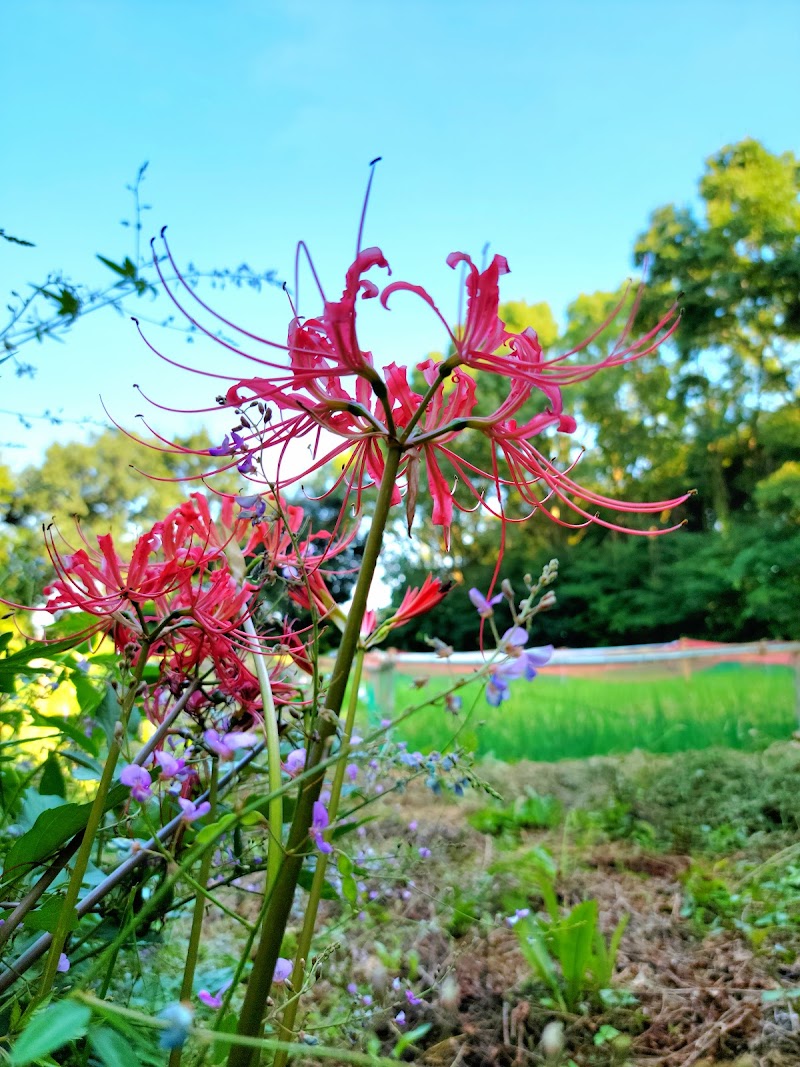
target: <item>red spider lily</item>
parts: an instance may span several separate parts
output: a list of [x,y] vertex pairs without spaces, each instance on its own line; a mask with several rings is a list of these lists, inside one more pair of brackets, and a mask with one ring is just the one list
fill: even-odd
[[384,625],[389,625],[394,628],[404,625],[413,618],[426,613],[430,611],[442,601],[452,587],[452,583],[446,582],[428,575],[419,589],[407,589],[398,608]]
[[314,667],[309,647],[302,641],[297,633],[288,628],[284,632],[281,642],[282,649],[289,655],[293,662],[301,671],[310,676],[314,674]]
[[365,619],[362,631],[362,639],[366,647],[371,647],[385,640],[391,630],[401,627],[416,617],[427,613],[440,603],[452,587],[452,583],[445,582],[428,574],[420,588],[407,589],[400,604],[394,613],[378,626],[374,611],[365,613]]
[[[263,712],[261,691],[257,677],[246,663],[248,653],[243,650],[237,636],[231,634],[209,633],[197,626],[173,631],[162,650],[163,654],[161,676],[182,681],[199,673],[210,672],[216,699],[223,697],[236,708],[237,718],[243,714],[257,721],[261,719]],[[297,686],[287,679],[285,667],[280,658],[281,647],[276,644],[270,651],[269,677],[274,703],[278,706],[294,703],[298,696]],[[201,698],[186,708],[190,711],[205,710],[209,704],[208,696],[204,692]]]
[[314,611],[320,618],[335,617],[337,613],[344,618],[326,584],[322,575],[319,570],[311,570],[296,578],[289,587],[289,597],[305,611]]
[[[466,265],[467,314],[463,326],[451,331],[427,290],[407,282],[392,282],[379,295],[383,308],[395,293],[408,292],[421,298],[448,330],[454,352],[443,361],[426,360],[416,366],[427,387],[424,396],[411,389],[407,367],[390,364],[380,376],[371,353],[361,350],[357,334],[357,297],[377,297],[378,288],[362,276],[374,266],[389,267],[379,248],[361,251],[347,272],[341,301],[324,301],[322,316],[303,321],[293,316],[286,347],[289,367],[253,356],[225,342],[227,348],[269,368],[269,376],[244,377],[228,388],[223,403],[236,408],[253,403],[271,407],[271,417],[261,428],[239,429],[232,444],[210,452],[233,456],[223,469],[241,465],[269,448],[277,453],[279,488],[299,479],[346,454],[340,482],[355,493],[358,510],[363,489],[382,478],[386,445],[401,450],[402,460],[392,503],[405,499],[409,527],[413,521],[423,466],[432,505],[432,522],[442,528],[446,543],[455,508],[468,510],[455,494],[456,484],[462,484],[477,506],[486,508],[506,522],[505,500],[516,489],[532,511],[540,510],[561,525],[581,526],[588,521],[635,533],[667,532],[631,528],[593,514],[597,506],[617,512],[667,513],[684,501],[686,496],[646,505],[620,503],[584,489],[550,461],[531,442],[548,427],[567,434],[577,429],[575,421],[563,408],[562,387],[653,352],[675,330],[679,319],[675,306],[643,336],[632,340],[632,328],[639,301],[637,297],[618,341],[604,359],[591,365],[567,362],[590,344],[621,311],[624,301],[588,339],[569,352],[546,359],[534,331],[513,334],[499,316],[499,278],[509,271],[505,258],[496,255],[482,272],[464,252],[448,256],[448,266]],[[492,460],[487,470],[471,465],[459,455],[458,438],[466,429],[482,434],[489,441]],[[492,414],[475,414],[482,374],[500,375],[508,384],[506,397]],[[284,478],[280,474],[286,450],[305,437],[312,437],[313,460],[304,472]],[[545,410],[531,407],[538,395]],[[242,329],[243,336],[271,345]],[[551,501],[560,505],[555,513],[546,506]],[[561,504],[573,515],[562,519]],[[173,293],[176,306],[188,313]],[[486,482],[495,490],[487,497]]]

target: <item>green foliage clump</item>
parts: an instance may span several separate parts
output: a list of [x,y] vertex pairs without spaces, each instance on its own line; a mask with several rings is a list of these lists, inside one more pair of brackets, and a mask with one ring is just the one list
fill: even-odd
[[660,844],[679,851],[726,851],[743,845],[753,834],[772,834],[778,831],[797,832],[800,821],[797,799],[800,788],[800,751],[783,747],[754,755],[721,749],[702,753],[685,753],[660,766],[650,767],[622,788],[638,816],[656,828]]
[[490,805],[471,814],[468,819],[471,825],[480,832],[492,835],[507,833],[514,834],[526,829],[544,829],[551,828],[559,824],[562,814],[561,804],[553,796],[541,795],[532,790],[528,789],[525,794],[506,806]]

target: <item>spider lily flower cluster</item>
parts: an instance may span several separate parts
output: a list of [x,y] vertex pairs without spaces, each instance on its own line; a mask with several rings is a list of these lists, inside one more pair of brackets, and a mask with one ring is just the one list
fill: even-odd
[[[517,493],[529,515],[541,512],[560,525],[574,527],[594,523],[635,533],[652,533],[599,513],[662,515],[681,505],[687,496],[644,504],[615,501],[580,485],[536,447],[535,440],[547,429],[570,435],[576,428],[575,419],[564,410],[563,387],[652,353],[676,328],[680,317],[675,306],[641,336],[632,336],[638,297],[616,343],[604,358],[593,363],[572,362],[621,312],[625,300],[590,337],[567,353],[546,357],[532,328],[516,334],[500,319],[500,278],[509,272],[506,259],[497,254],[483,271],[462,251],[447,257],[449,267],[466,269],[466,319],[458,328],[451,328],[429,293],[418,285],[397,280],[380,289],[369,273],[390,268],[380,248],[361,249],[345,274],[344,292],[339,300],[322,299],[321,314],[305,319],[293,313],[285,344],[264,339],[216,315],[184,281],[165,241],[166,254],[181,285],[168,289],[174,303],[200,333],[264,368],[263,373],[233,380],[217,403],[235,409],[241,420],[208,455],[229,461],[216,470],[236,468],[257,485],[266,481],[261,460],[270,452],[276,460],[279,489],[337,461],[343,466],[340,478],[360,509],[364,488],[381,482],[388,451],[396,448],[401,456],[392,505],[404,500],[409,529],[413,521],[423,474],[427,482],[433,524],[441,528],[446,544],[455,512],[481,507],[507,521],[509,495]],[[442,360],[426,359],[413,368],[392,362],[380,371],[371,352],[362,349],[356,326],[359,300],[376,300],[387,310],[402,295],[418,298],[446,332],[452,353]],[[493,412],[478,414],[481,383],[488,375],[508,383],[505,398]],[[460,455],[458,439],[466,430],[483,436],[488,444],[485,468]],[[241,338],[274,352],[261,356],[219,338],[203,320],[210,314]],[[312,461],[303,471],[284,474],[284,456],[306,438],[312,447]],[[230,373],[211,375],[230,382]]]
[[[325,565],[348,544],[355,531],[337,540],[323,530],[297,540],[303,521],[302,509],[273,500],[273,521],[255,524],[234,516],[235,498],[223,496],[220,520],[213,520],[205,496],[197,492],[138,539],[127,561],[118,551],[110,535],[101,535],[94,550],[87,541],[78,551],[61,551],[52,529],[46,532],[48,548],[57,578],[45,588],[46,610],[52,613],[77,610],[96,618],[84,633],[107,632],[131,664],[143,653],[160,659],[160,684],[145,705],[153,720],[161,719],[163,689],[176,692],[187,679],[204,667],[213,669],[217,694],[258,718],[261,700],[257,678],[246,661],[254,649],[244,623],[252,614],[251,602],[258,589],[274,575],[302,573],[309,588],[323,579]],[[287,641],[298,665],[306,665],[300,653],[304,646],[286,625],[268,646],[276,657],[271,679],[277,698],[292,699],[294,688],[284,685],[278,656]],[[202,686],[191,700],[190,710],[196,712],[209,703]],[[218,738],[219,756],[226,741],[212,729],[207,735],[209,746]],[[258,568],[258,584],[246,576],[254,566]]]

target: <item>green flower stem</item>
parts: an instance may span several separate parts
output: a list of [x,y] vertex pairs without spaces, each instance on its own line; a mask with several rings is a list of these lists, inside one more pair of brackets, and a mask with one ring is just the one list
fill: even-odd
[[127,724],[147,662],[149,647],[148,643],[143,643],[139,651],[139,657],[121,707],[120,717],[117,723],[96,795],[94,799],[64,898],[37,994],[36,1001],[41,1001],[49,994],[56,976],[59,960],[69,933],[80,891],[91,856],[92,848],[104,815],[107,796],[109,792],[125,735]]
[[[204,894],[198,894],[195,899],[194,909],[180,994],[181,1001],[189,1001],[192,997],[194,978],[198,960],[202,927],[207,901]],[[209,792],[209,798],[211,806],[210,817],[213,822],[217,808],[218,776],[218,759],[211,760],[211,774]],[[198,881],[202,887],[206,887],[209,879],[214,852],[210,848],[202,857],[198,874]],[[173,1048],[169,1058],[168,1067],[179,1067],[182,1056],[182,1047]]]
[[[305,975],[306,963],[309,958],[316,920],[324,886],[329,855],[324,853],[318,853],[315,871],[304,916],[303,925],[299,939],[291,982],[295,995],[286,1005],[278,1033],[280,1039],[286,1041],[291,1040],[300,1000],[300,995]],[[335,767],[331,788],[331,797],[328,808],[330,826],[324,836],[329,839],[337,816],[346,766],[346,760],[353,730],[358,701],[358,691],[361,679],[365,652],[364,648],[358,648],[350,691],[350,696],[341,745],[341,757]],[[273,1067],[285,1067],[288,1055],[287,1051],[277,1051]]]
[[[319,770],[300,791],[287,842],[287,850],[272,892],[240,1016],[237,1032],[240,1036],[257,1037],[261,1035],[265,1007],[302,866],[315,804],[321,791],[324,773]],[[333,669],[326,701],[327,707],[337,718],[341,710],[348,680],[358,645],[363,617],[382,546],[401,458],[401,449],[397,443],[390,443],[350,610]],[[320,714],[317,733],[308,746],[306,770],[314,770],[325,757],[328,737],[324,735],[325,722]],[[227,1067],[249,1067],[253,1061],[253,1050],[236,1044],[231,1050]]]
[[[248,964],[253,947],[269,906],[270,894],[265,893],[262,902],[256,921],[253,925],[242,947],[239,960],[234,971],[231,984],[223,996],[221,1005],[217,1011],[214,1020],[214,1028],[221,1027],[230,1010],[231,1003]],[[196,1067],[203,1067],[206,1061],[208,1049],[202,1051],[199,1055]]]
[[409,421],[400,437],[401,444],[408,443],[411,434],[426,410],[431,400],[446,378],[451,374],[454,367],[449,368],[443,372],[443,369],[447,366],[447,362],[440,366],[436,377],[434,381],[428,388],[422,398],[416,410]]
[[[208,849],[213,849],[221,838],[230,832],[236,824],[271,800],[272,793],[265,797],[257,796],[233,813],[232,822],[222,819],[205,827],[206,834],[202,843],[192,845],[182,862],[172,866],[164,880],[143,905],[139,913],[130,920],[117,936],[98,956],[94,967],[83,976],[80,983],[82,987],[88,986],[103,969],[105,959],[130,938],[138,926],[154,913],[177,883],[185,878],[188,871],[198,862]],[[324,762],[313,772],[304,772],[293,782],[282,783],[280,791],[283,796],[297,784],[303,785],[311,781],[315,774],[333,765],[338,757],[333,757]],[[220,789],[234,781],[238,773],[252,758],[249,752],[220,782]],[[122,876],[134,866],[132,857],[113,872],[117,877],[116,885]],[[173,831],[182,822],[179,815],[169,823],[159,834],[160,839]],[[95,904],[100,894],[95,891],[87,897],[85,913]],[[0,993],[9,986],[3,984],[4,975],[0,975]],[[143,855],[153,843],[148,843],[136,856]],[[45,933],[40,940],[49,943],[50,935]],[[25,959],[24,966],[30,966],[31,959]],[[105,881],[111,883],[112,875]],[[197,801],[205,799],[205,793]],[[24,955],[30,956],[30,950]]]
[[271,888],[277,877],[283,858],[282,836],[283,828],[283,798],[280,792],[281,776],[280,743],[277,716],[270,680],[253,621],[249,614],[244,619],[243,626],[252,642],[252,649],[262,700],[263,719],[267,740],[268,786],[269,792],[275,794],[268,807],[269,836],[267,861],[267,889]]
[[[271,1039],[243,1037],[235,1034],[219,1032],[207,1028],[191,1027],[190,1035],[208,1045],[219,1044],[241,1045],[251,1052],[255,1050],[273,1051],[282,1049],[288,1052],[293,1058],[331,1060],[339,1064],[351,1064],[355,1067],[398,1067],[397,1059],[321,1045],[311,1045],[278,1041]],[[104,1001],[84,992],[74,992],[71,998],[86,1005],[102,1018],[124,1020],[149,1029],[164,1030],[171,1025],[166,1021],[145,1013]]]

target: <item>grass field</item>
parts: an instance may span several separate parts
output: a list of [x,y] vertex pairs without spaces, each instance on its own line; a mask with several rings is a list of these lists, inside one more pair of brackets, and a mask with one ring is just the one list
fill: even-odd
[[[511,700],[494,709],[487,704],[481,686],[473,683],[462,690],[463,707],[457,718],[438,705],[420,711],[397,728],[396,737],[406,740],[412,750],[444,749],[459,730],[459,741],[478,753],[511,762],[521,759],[545,761],[624,753],[638,748],[655,753],[671,753],[719,745],[740,749],[759,749],[776,740],[787,740],[796,728],[794,674],[790,667],[745,667],[731,664],[695,671],[689,678],[632,672],[601,678],[540,676],[530,683],[514,682]],[[395,714],[443,691],[446,683],[441,677],[431,679],[423,690],[413,690],[410,679],[398,678]],[[372,699],[370,721],[381,717]]]

